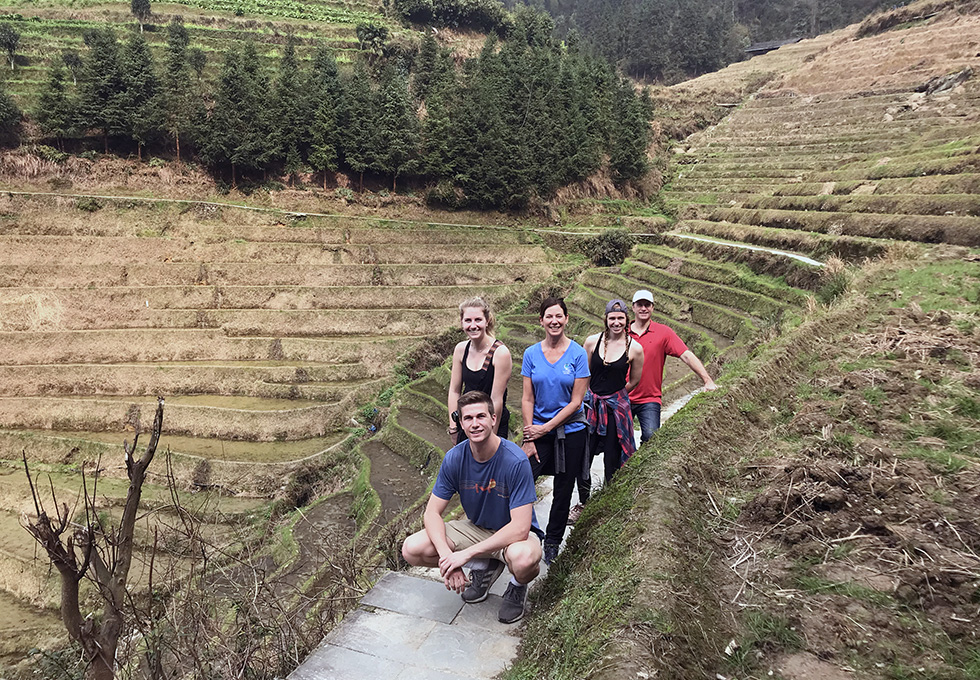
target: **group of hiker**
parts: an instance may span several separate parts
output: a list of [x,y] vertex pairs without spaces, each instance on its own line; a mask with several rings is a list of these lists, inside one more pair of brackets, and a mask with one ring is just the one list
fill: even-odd
[[[575,522],[591,492],[591,463],[601,453],[606,484],[636,451],[633,417],[639,422],[642,444],[659,428],[665,356],[679,357],[712,391],[717,387],[701,362],[670,327],[652,321],[653,295],[649,290],[637,290],[630,305],[618,298],[605,304],[603,331],[588,337],[582,346],[567,336],[568,310],[563,299],[550,297],[541,302],[538,316],[546,337],[525,350],[522,361],[521,444],[508,440],[510,414],[506,406],[507,384],[512,372],[512,353],[494,335],[495,319],[486,301],[476,296],[460,304],[460,324],[467,338],[454,348],[448,398],[450,421],[447,431],[456,443],[445,456],[423,516],[424,529],[406,538],[401,551],[409,565],[438,567],[447,588],[456,591],[469,604],[485,601],[491,586],[506,566],[512,574],[497,615],[502,623],[514,623],[524,616],[528,584],[538,575],[542,558],[548,566],[557,557],[567,524]],[[553,501],[545,530],[538,525],[534,510],[536,480],[543,475],[554,477]],[[442,518],[454,495],[458,495],[465,517],[448,521]],[[571,508],[572,493],[578,486],[579,504]]]

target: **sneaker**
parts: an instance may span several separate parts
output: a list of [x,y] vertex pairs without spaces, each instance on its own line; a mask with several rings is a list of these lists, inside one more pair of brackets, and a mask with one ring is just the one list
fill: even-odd
[[504,595],[498,614],[498,620],[503,623],[508,624],[519,621],[524,616],[527,592],[527,585],[516,585],[512,582],[510,582]]
[[545,564],[550,566],[557,556],[559,552],[560,544],[556,543],[546,542],[543,545],[543,557]]
[[567,522],[568,525],[574,525],[581,515],[584,509],[584,505],[580,503],[570,509]]
[[463,601],[470,604],[482,602],[488,597],[489,591],[491,586],[500,575],[504,568],[504,564],[501,560],[491,559],[488,568],[483,570],[472,569],[469,574],[470,578],[470,583],[461,595]]

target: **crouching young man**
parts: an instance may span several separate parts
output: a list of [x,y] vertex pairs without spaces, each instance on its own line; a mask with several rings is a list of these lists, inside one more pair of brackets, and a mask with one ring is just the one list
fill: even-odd
[[[506,564],[513,576],[503,598],[497,619],[504,623],[513,623],[523,618],[528,584],[538,575],[541,556],[540,531],[534,515],[535,486],[528,458],[521,448],[496,434],[496,419],[491,398],[483,392],[471,391],[460,397],[457,405],[462,429],[467,439],[446,453],[424,513],[424,530],[409,536],[402,546],[403,558],[414,566],[438,567],[447,588],[459,592],[466,603],[483,602],[487,597],[491,586]],[[454,494],[458,494],[466,518],[445,522],[442,516]],[[464,566],[470,569],[469,580],[463,572]]]

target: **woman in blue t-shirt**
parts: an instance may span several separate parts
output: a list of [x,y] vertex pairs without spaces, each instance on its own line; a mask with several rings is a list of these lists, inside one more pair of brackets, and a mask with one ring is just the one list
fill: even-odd
[[562,299],[548,298],[540,305],[540,322],[546,333],[545,340],[530,347],[524,352],[521,371],[523,378],[522,414],[524,423],[522,448],[529,457],[535,479],[541,475],[554,475],[553,501],[543,547],[545,563],[550,564],[557,555],[567,523],[572,491],[586,461],[586,428],[582,403],[588,387],[590,374],[587,356],[582,346],[567,337],[564,332],[568,322],[567,307]]

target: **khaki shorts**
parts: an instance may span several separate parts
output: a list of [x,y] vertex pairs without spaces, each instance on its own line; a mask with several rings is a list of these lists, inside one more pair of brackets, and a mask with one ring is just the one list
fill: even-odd
[[[446,522],[446,536],[454,545],[454,552],[468,548],[494,535],[495,532],[478,526],[467,519],[459,519]],[[503,548],[492,553],[482,554],[481,557],[491,557],[505,562],[503,554],[505,549]]]

